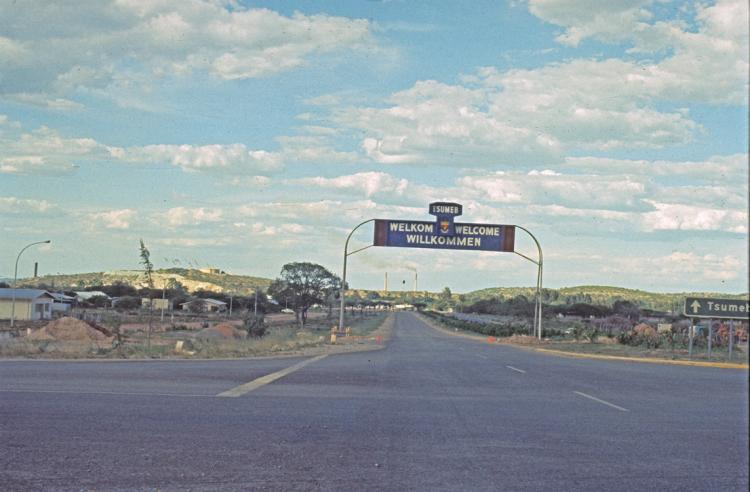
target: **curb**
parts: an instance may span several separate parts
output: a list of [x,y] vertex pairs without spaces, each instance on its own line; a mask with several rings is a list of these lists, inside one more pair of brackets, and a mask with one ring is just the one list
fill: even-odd
[[535,348],[527,347],[531,350],[564,357],[589,359],[610,360],[659,364],[718,368],[729,369],[742,369],[746,370],[750,369],[750,365],[746,364],[734,363],[710,362],[678,360],[656,359],[637,357],[611,356],[596,354],[583,354],[550,349]]

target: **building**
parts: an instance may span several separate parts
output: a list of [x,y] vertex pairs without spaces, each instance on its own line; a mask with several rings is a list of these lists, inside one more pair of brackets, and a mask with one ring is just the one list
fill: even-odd
[[65,315],[71,311],[72,307],[76,300],[76,297],[66,295],[63,293],[49,292],[53,296],[53,300],[52,309],[53,313],[60,313],[63,315]]
[[[0,319],[11,319],[12,313],[15,320],[30,320],[51,319],[54,299],[53,295],[44,290],[36,289],[22,289],[0,288]],[[13,306],[15,296],[15,307]]]
[[206,298],[204,299],[196,299],[180,304],[182,310],[196,312],[222,312],[227,310],[227,303],[214,299]]
[[77,302],[83,302],[88,301],[94,297],[102,297],[108,300],[111,300],[110,296],[105,293],[101,291],[76,291],[75,293]]
[[153,310],[172,310],[172,301],[169,299],[155,298],[151,299],[147,298],[141,298],[141,309],[148,309],[150,303]]

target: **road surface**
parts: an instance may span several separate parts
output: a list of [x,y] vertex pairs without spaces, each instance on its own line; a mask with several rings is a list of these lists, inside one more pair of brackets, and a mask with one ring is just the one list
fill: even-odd
[[411,313],[398,313],[392,340],[385,350],[310,358],[283,358],[227,361],[99,362],[0,361],[0,490],[500,490],[748,490],[748,371],[562,358],[450,336],[430,328]]

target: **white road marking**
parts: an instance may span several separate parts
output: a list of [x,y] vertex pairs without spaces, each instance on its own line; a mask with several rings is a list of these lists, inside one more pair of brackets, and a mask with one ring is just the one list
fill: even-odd
[[577,391],[573,391],[573,394],[574,393],[597,402],[611,407],[624,412],[629,412],[629,410],[625,408],[619,406],[608,402],[587,394]]
[[218,397],[239,397],[249,392],[271,383],[279,379],[327,356],[327,354],[323,354],[318,356],[308,359],[276,372],[266,375],[223,392],[216,395]]
[[479,357],[483,359],[488,359],[488,357],[480,354],[477,354],[477,357]]
[[524,374],[527,372],[524,370],[519,369],[509,365],[506,365],[506,367],[514,371]]
[[102,391],[72,390],[55,390],[33,389],[0,389],[0,393],[42,393],[65,394],[98,395],[132,396],[152,396],[175,397],[209,398],[215,397],[215,395],[209,394],[191,394],[169,393],[128,392]]

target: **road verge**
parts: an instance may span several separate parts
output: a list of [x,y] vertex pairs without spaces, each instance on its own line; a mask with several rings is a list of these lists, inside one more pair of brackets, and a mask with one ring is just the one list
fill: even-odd
[[521,344],[494,337],[489,337],[456,329],[451,329],[444,326],[438,320],[418,314],[417,315],[425,324],[438,331],[451,336],[455,336],[480,342],[510,346],[518,349],[529,350],[548,355],[573,358],[657,364],[732,369],[750,369],[750,365],[743,363],[663,359],[646,357],[607,355],[590,353],[573,352],[538,346],[546,343],[535,341]]

